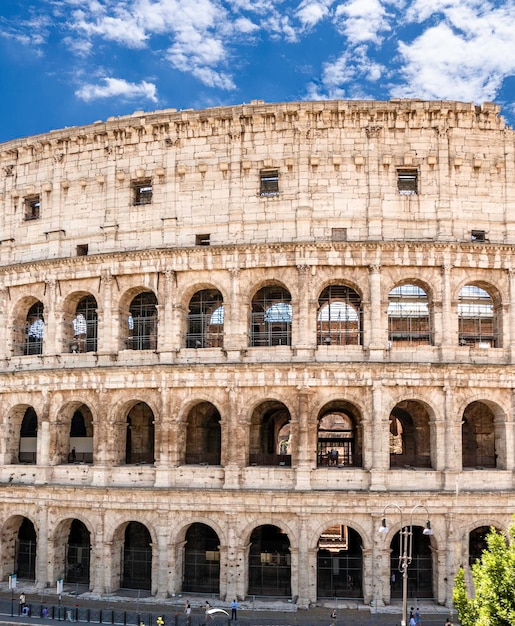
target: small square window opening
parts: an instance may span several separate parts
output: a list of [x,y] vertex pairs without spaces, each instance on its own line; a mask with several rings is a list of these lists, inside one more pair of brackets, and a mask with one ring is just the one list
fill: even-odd
[[260,196],[277,196],[279,193],[279,174],[278,170],[262,170],[260,173]]
[[29,221],[39,219],[41,215],[40,210],[41,209],[39,196],[32,196],[24,199],[24,217],[25,221]]
[[146,180],[144,181],[140,181],[132,184],[133,192],[133,201],[134,205],[139,205],[150,204],[152,200],[153,189],[151,180]]
[[486,242],[486,231],[482,230],[472,230],[471,233],[471,241],[474,242]]
[[210,244],[210,234],[203,234],[199,235],[196,235],[195,241],[195,245],[200,246],[209,246]]
[[84,256],[88,255],[88,244],[79,244],[76,249],[77,253],[77,256]]
[[418,171],[414,169],[398,169],[397,172],[397,176],[398,190],[401,195],[416,195],[418,192]]

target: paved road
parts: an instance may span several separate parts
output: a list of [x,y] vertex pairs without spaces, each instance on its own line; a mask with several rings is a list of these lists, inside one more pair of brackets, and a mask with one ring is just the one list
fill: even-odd
[[[206,598],[183,594],[183,596],[160,601],[153,598],[144,598],[116,596],[104,597],[93,597],[89,594],[72,595],[63,593],[59,620],[58,599],[55,593],[26,593],[26,603],[32,606],[32,617],[18,616],[18,593],[13,598],[12,606],[10,592],[0,591],[0,621],[21,624],[46,624],[56,626],[55,621],[69,622],[66,617],[78,618],[80,622],[85,622],[88,615],[94,625],[98,624],[99,611],[102,611],[102,623],[107,626],[123,626],[142,622],[147,626],[156,626],[156,619],[161,613],[165,619],[165,626],[188,626],[183,611],[186,599],[190,600],[192,607],[191,626],[203,626],[205,622],[204,605]],[[206,626],[332,626],[330,601],[326,606],[316,606],[306,610],[296,609],[295,605],[286,601],[273,601],[269,602],[248,600],[240,603],[237,621],[232,622],[222,613]],[[399,626],[402,608],[400,604],[375,609],[363,606],[355,608],[338,608],[335,626]],[[422,618],[422,626],[443,626],[450,611],[437,605],[420,603],[419,607]],[[209,601],[213,607],[226,609],[230,614],[229,602],[221,602],[210,596]],[[45,606],[51,615],[54,606],[55,620],[41,618],[41,606]],[[456,613],[452,621],[457,624]],[[11,606],[14,614],[11,618]]]

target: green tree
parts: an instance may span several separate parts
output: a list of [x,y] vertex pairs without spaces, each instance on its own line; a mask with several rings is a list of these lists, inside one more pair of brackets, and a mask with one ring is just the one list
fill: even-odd
[[468,597],[465,581],[465,574],[462,567],[457,574],[453,594],[454,605],[458,612],[458,616],[462,626],[513,626],[515,622],[515,523],[511,524],[507,534],[491,529],[486,539],[487,546],[480,559],[472,567],[472,578],[475,589],[475,597]]

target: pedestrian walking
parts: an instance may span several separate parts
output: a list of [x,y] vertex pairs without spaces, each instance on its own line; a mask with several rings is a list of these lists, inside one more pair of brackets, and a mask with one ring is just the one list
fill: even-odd
[[331,626],[335,626],[336,622],[337,614],[336,608],[335,610],[334,608],[331,614]]
[[419,626],[421,623],[421,617],[420,612],[418,607],[417,606],[415,613],[415,622],[417,626]]
[[186,618],[186,622],[187,626],[190,626],[191,620],[191,605],[189,601],[186,601],[186,603],[184,611]]
[[210,613],[211,608],[212,608],[209,602],[209,601],[206,600],[205,605],[205,616],[206,624],[209,620],[210,621],[213,619],[211,614]]

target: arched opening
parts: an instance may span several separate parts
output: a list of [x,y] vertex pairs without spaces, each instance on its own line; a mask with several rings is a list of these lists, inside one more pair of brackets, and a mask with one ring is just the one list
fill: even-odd
[[271,525],[263,525],[253,531],[250,539],[249,562],[249,577],[248,594],[263,596],[291,596],[291,564],[290,543],[288,537],[278,527]]
[[74,519],[71,524],[67,542],[66,558],[65,581],[71,583],[89,584],[90,572],[90,554],[91,550],[90,543],[90,534],[87,528],[80,520]]
[[487,543],[486,538],[493,529],[489,526],[482,526],[477,528],[476,528],[469,533],[469,565],[472,566],[477,561],[481,559],[483,553],[487,548]]
[[291,416],[289,411],[283,403],[271,400],[261,404],[254,410],[251,419],[249,449],[249,465],[268,466],[291,466],[291,437],[290,426]]
[[40,302],[35,302],[30,308],[27,314],[25,325],[25,334],[23,340],[23,347],[22,354],[27,355],[39,355],[43,353],[43,343],[45,323],[44,322],[44,305]]
[[125,464],[151,464],[155,463],[154,450],[155,443],[154,414],[148,405],[143,402],[139,402],[132,407],[127,416],[126,421],[126,445]]
[[191,299],[189,304],[188,323],[188,328],[186,338],[186,348],[200,348],[223,347],[224,315],[223,296],[217,289],[206,289],[197,292]]
[[317,345],[362,345],[362,308],[360,296],[352,289],[344,285],[331,285],[324,289],[319,298],[318,304],[317,329]]
[[69,349],[71,353],[93,352],[97,350],[98,321],[97,306],[96,300],[93,296],[89,295],[82,298],[77,305],[74,318],[70,325],[71,337],[69,340]]
[[19,463],[35,464],[37,461],[37,440],[38,420],[36,412],[32,407],[28,407],[25,412],[21,425],[20,432],[19,455]]
[[33,524],[28,518],[23,518],[19,527],[16,544],[14,564],[14,570],[17,574],[18,578],[29,580],[35,580],[37,548],[37,538],[35,529]]
[[129,522],[125,528],[123,549],[122,552],[122,574],[121,587],[129,589],[134,589],[151,590],[152,565],[152,543],[150,534],[147,528],[142,524],[138,522]]
[[[431,542],[430,536],[423,534],[424,528],[417,526],[412,526],[412,560],[408,568],[408,597],[417,598],[433,598],[433,572]],[[390,579],[391,583],[391,598],[401,598],[403,594],[403,587],[402,574],[400,570],[400,534],[398,531],[391,542],[391,574]]]
[[422,288],[413,284],[405,284],[396,287],[390,291],[388,299],[388,323],[389,341],[391,346],[406,346],[433,345],[433,336],[428,296]]
[[70,462],[93,463],[93,420],[91,412],[87,406],[83,405],[75,411],[71,419],[69,451],[68,460]]
[[196,464],[221,465],[221,437],[220,414],[215,406],[208,402],[201,402],[194,406],[188,414],[187,422],[186,443],[186,451],[185,460],[186,464]]
[[458,310],[459,338],[459,345],[464,346],[485,348],[494,347],[500,347],[500,306],[496,306],[493,297],[486,289],[474,284],[470,284],[463,286],[459,293]]
[[184,592],[205,593],[218,593],[220,588],[220,542],[218,536],[214,530],[205,524],[195,523],[188,528],[184,548],[184,571],[182,588]]
[[475,401],[468,405],[464,412],[462,424],[462,463],[463,467],[479,469],[484,468],[493,468],[497,467],[497,456],[495,447],[496,437],[496,433],[494,415],[491,409],[483,402]]
[[291,345],[292,306],[290,293],[278,284],[261,288],[255,295],[252,301],[250,339],[250,346],[266,346]]
[[362,467],[362,445],[360,427],[360,415],[356,408],[348,402],[337,401],[326,405],[320,413],[318,425],[317,460],[318,466],[335,467]]
[[157,347],[157,299],[154,293],[150,292],[142,292],[135,297],[132,301],[129,308],[129,314],[127,322],[127,345],[128,349],[137,350],[155,350]]
[[394,408],[390,416],[390,468],[401,468],[407,466],[427,468],[431,466],[429,414],[424,406],[419,401],[402,401]]
[[318,542],[317,563],[317,597],[363,598],[362,586],[363,574],[363,549],[360,535],[353,529],[345,525],[336,525],[327,528],[321,535]]

